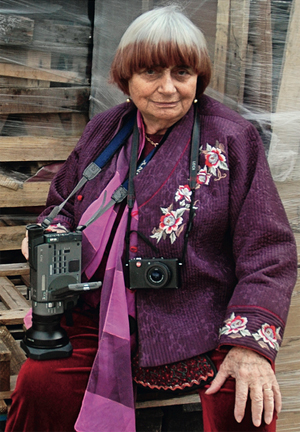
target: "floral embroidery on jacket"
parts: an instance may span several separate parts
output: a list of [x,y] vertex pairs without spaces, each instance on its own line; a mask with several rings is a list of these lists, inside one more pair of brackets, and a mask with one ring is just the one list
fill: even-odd
[[180,206],[186,206],[186,203],[190,203],[191,202],[191,198],[192,192],[189,186],[187,185],[184,186],[180,185],[175,195],[175,201],[178,202],[178,201],[180,202]]
[[210,180],[212,176],[217,177],[213,180],[217,181],[222,179],[226,177],[226,174],[221,172],[221,170],[228,170],[228,167],[224,153],[224,145],[216,141],[216,146],[214,147],[207,143],[205,151],[202,145],[200,148],[200,154],[204,154],[205,158],[205,164],[204,168],[200,169],[197,175],[197,182],[199,186],[202,184],[208,185]]
[[246,329],[246,327],[248,320],[246,317],[236,316],[233,312],[230,317],[230,318],[225,321],[225,326],[221,329],[220,330],[220,335],[224,334],[227,335],[231,335],[231,337],[233,337],[251,336],[251,335],[250,331]]
[[248,336],[253,337],[257,341],[261,348],[267,349],[271,348],[277,351],[279,350],[279,345],[278,340],[281,341],[280,332],[280,326],[276,330],[275,326],[264,323],[259,330],[255,333],[251,333],[247,328],[248,319],[246,317],[236,316],[233,312],[229,319],[225,320],[225,326],[222,327],[219,332],[219,335],[226,335],[232,338],[236,338]]
[[167,235],[170,235],[171,244],[173,244],[177,237],[180,235],[184,228],[183,220],[182,215],[188,208],[183,207],[173,211],[173,203],[167,208],[160,208],[163,214],[160,219],[159,228],[154,228],[152,232],[151,238],[156,238],[158,243],[162,238],[166,239]]
[[[192,193],[189,185],[179,185],[179,186],[175,194],[175,203],[178,203],[180,207],[175,210],[172,202],[167,208],[161,207],[162,215],[160,219],[159,226],[153,228],[151,238],[155,238],[158,243],[161,239],[165,240],[169,234],[171,243],[172,245],[183,231],[185,225],[183,217],[184,213],[190,210],[191,197]],[[203,185],[208,185],[212,177],[215,177],[215,180],[219,180],[227,176],[219,170],[228,170],[226,159],[224,152],[224,146],[217,141],[216,142],[216,146],[213,147],[206,143],[206,151],[201,147],[199,152],[205,154],[205,164],[203,168],[199,168],[196,180],[197,182],[196,189]],[[194,204],[195,211],[197,208]]]
[[264,323],[258,331],[257,333],[253,333],[252,335],[262,348],[268,348],[268,345],[277,351],[279,350],[279,345],[277,341],[277,340],[281,340],[280,333],[280,328],[279,326],[276,330],[275,326],[270,325],[266,323]]
[[202,170],[201,168],[197,174],[197,183],[199,188],[201,184],[208,185],[210,181],[212,174],[210,174],[207,170],[207,166],[205,166]]

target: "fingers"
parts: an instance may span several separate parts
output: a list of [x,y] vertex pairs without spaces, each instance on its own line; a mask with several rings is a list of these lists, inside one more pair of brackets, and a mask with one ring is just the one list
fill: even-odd
[[206,391],[205,393],[209,395],[213,394],[220,390],[220,389],[230,375],[223,369],[222,370],[222,365],[220,369],[218,372],[216,377],[212,382],[210,386]]
[[277,380],[273,385],[272,387],[267,387],[263,388],[264,410],[264,420],[266,424],[270,424],[273,418],[274,413],[274,409],[279,414],[281,410],[282,406],[282,400],[280,391],[278,383],[277,384]]
[[274,396],[272,388],[264,388],[263,390],[263,394],[264,414],[264,420],[266,424],[270,424],[273,418],[274,410]]
[[[26,236],[23,240],[21,246],[21,251],[23,255],[26,259],[27,260],[29,259],[28,242],[28,235],[27,235]],[[26,233],[27,234],[27,231]]]
[[274,386],[273,384],[273,391],[274,399],[275,409],[278,414],[281,412],[282,406],[282,398],[278,382],[277,383],[277,379]]
[[221,388],[225,381],[230,376],[235,378],[236,388],[234,414],[236,421],[240,423],[244,417],[248,397],[250,396],[251,402],[252,422],[257,427],[261,426],[262,417],[267,425],[272,422],[275,410],[279,413],[281,409],[281,396],[279,387],[274,373],[269,362],[262,356],[250,350],[238,348],[232,348],[224,359],[216,378],[212,383],[210,388],[206,392],[208,395],[216,393]]
[[247,383],[239,380],[236,380],[236,390],[235,399],[234,416],[237,422],[240,423],[244,417],[246,405],[248,398],[248,387]]

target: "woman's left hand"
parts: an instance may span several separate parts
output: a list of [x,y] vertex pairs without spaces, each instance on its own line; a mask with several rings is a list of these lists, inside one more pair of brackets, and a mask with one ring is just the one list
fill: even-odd
[[226,356],[216,376],[206,394],[213,394],[220,390],[227,378],[231,376],[236,379],[236,387],[234,415],[237,422],[241,422],[244,416],[247,399],[250,393],[252,417],[253,424],[258,427],[261,423],[264,411],[264,420],[266,424],[270,424],[273,418],[274,412],[274,407],[278,414],[281,409],[281,395],[278,383],[274,372],[268,360],[252,350],[238,347],[233,347]]

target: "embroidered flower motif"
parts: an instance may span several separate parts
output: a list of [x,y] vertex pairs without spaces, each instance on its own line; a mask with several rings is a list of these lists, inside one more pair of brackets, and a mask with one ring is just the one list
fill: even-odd
[[154,228],[152,232],[151,238],[157,238],[157,243],[163,238],[165,239],[167,235],[170,235],[171,244],[173,244],[176,239],[181,233],[184,227],[182,215],[187,210],[185,207],[177,209],[178,210],[173,210],[173,204],[167,208],[160,208],[163,214],[160,219],[159,228]]
[[175,200],[176,202],[182,200],[183,200],[183,203],[185,203],[185,201],[189,203],[191,202],[191,198],[192,192],[188,184],[184,186],[180,185],[175,195]]
[[226,160],[226,159],[222,154],[221,150],[216,148],[211,148],[211,151],[206,154],[205,157],[205,162],[208,167],[215,167],[215,168],[219,166],[221,162],[227,161]]
[[275,326],[270,325],[266,323],[264,323],[258,331],[257,333],[253,333],[252,335],[255,339],[259,343],[262,348],[268,348],[268,345],[269,346],[277,351],[279,350],[279,345],[278,340],[281,340],[280,333],[280,328],[279,326],[276,330]]
[[171,211],[162,216],[160,220],[159,228],[166,231],[167,235],[172,233],[172,231],[177,231],[179,227],[182,223],[183,222],[183,218],[177,216],[177,211]]
[[236,316],[233,312],[230,317],[230,318],[225,321],[225,326],[221,329],[220,330],[220,335],[224,334],[227,335],[232,335],[229,337],[232,337],[251,336],[251,333],[246,328],[246,327],[248,320],[246,317]]
[[216,140],[216,145],[214,148],[207,143],[205,151],[202,146],[199,151],[204,154],[205,158],[205,167],[207,167],[207,172],[216,177],[215,181],[226,177],[226,174],[222,174],[220,170],[228,170],[228,167],[224,153],[224,146],[217,141]]
[[205,184],[203,185],[208,185],[212,176],[212,174],[208,173],[207,168],[207,166],[205,166],[202,170],[201,168],[197,174],[197,184],[200,185]]

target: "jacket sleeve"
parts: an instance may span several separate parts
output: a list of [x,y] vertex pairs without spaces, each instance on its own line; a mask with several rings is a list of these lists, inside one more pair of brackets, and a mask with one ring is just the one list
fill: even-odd
[[230,221],[236,270],[237,284],[228,306],[224,323],[220,330],[220,346],[239,346],[252,349],[263,355],[273,363],[280,346],[288,313],[291,295],[296,281],[297,269],[297,256],[295,240],[270,172],[261,140],[255,128],[251,124],[236,137],[232,137],[228,143],[230,183]]
[[[51,183],[46,203],[46,209],[38,216],[38,222],[41,222],[48,216],[55,206],[60,205],[68,196],[72,191],[80,179],[79,176],[79,162],[81,150],[86,144],[90,134],[91,124],[89,122],[76,146],[53,179]],[[74,197],[71,197],[65,205],[64,207],[58,215],[53,221],[53,225],[60,223],[68,229],[73,231],[74,227]]]

